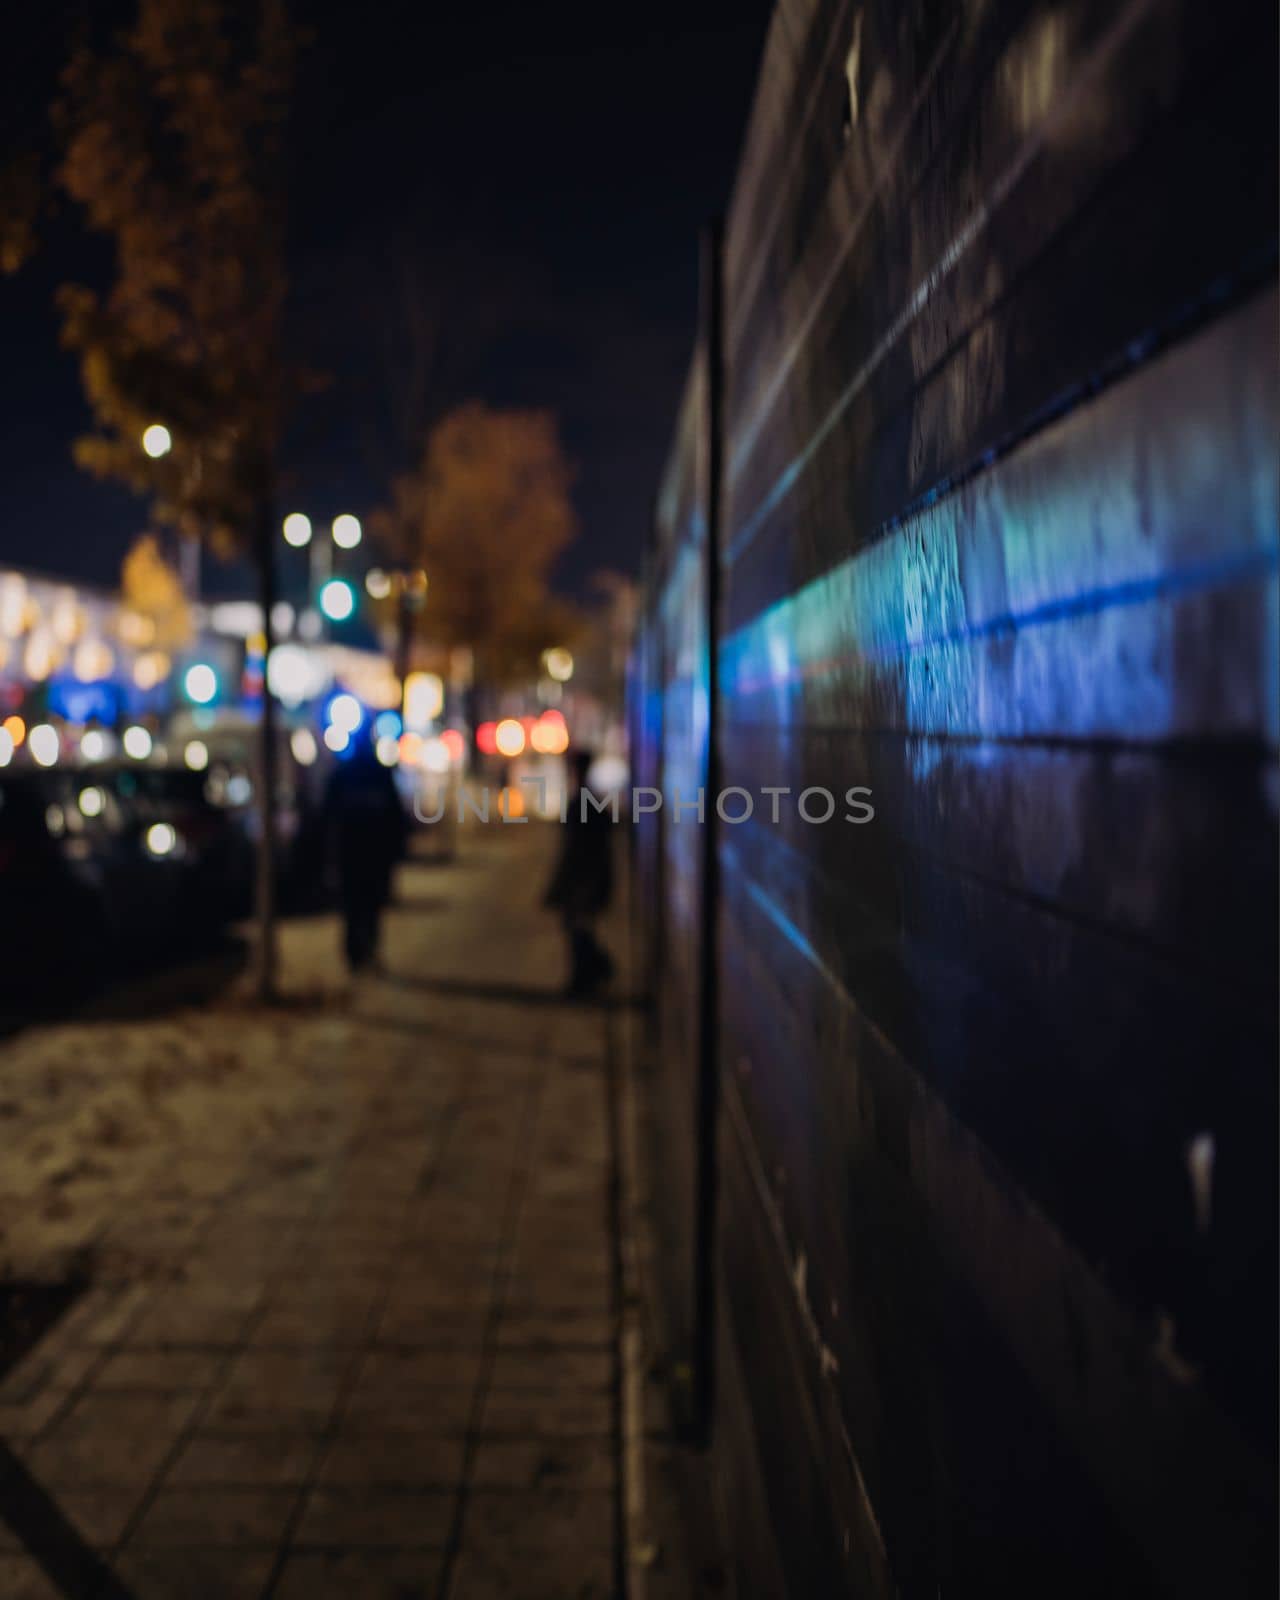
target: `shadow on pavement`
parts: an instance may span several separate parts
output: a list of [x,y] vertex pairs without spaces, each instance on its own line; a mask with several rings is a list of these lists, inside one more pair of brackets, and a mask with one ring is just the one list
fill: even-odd
[[[129,1593],[8,1445],[0,1438],[0,1525],[6,1526],[59,1592],[70,1600],[129,1600]],[[56,1283],[0,1283],[0,1376],[18,1362],[66,1312],[88,1285],[88,1275],[78,1275]]]
[[3,1519],[30,1556],[66,1600],[131,1600],[131,1593],[81,1535],[46,1490],[33,1477],[5,1443],[0,1440],[0,1507],[3,1511]]
[[631,1008],[641,1003],[637,997],[602,992],[589,998],[572,997],[562,988],[549,989],[537,986],[508,983],[493,983],[451,978],[416,977],[403,974],[385,973],[383,981],[396,986],[449,997],[515,1004],[600,1008],[612,1010]]
[[225,934],[205,944],[187,946],[148,968],[140,959],[106,975],[102,985],[74,992],[55,981],[25,993],[0,995],[0,1040],[34,1025],[75,1021],[127,1021],[159,1016],[167,1012],[209,1003],[245,969],[251,951],[248,942],[232,934]]

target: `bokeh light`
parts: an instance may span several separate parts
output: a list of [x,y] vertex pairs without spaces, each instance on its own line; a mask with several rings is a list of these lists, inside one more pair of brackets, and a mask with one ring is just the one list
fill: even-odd
[[363,708],[355,696],[349,693],[340,693],[331,701],[328,711],[328,719],[331,724],[349,734],[359,727],[363,719]]
[[163,857],[172,854],[176,847],[177,841],[176,831],[170,823],[161,822],[150,825],[145,836],[146,847],[150,853],[158,857]]
[[308,545],[312,536],[312,525],[309,518],[302,512],[292,512],[283,521],[283,535],[287,543],[294,548],[302,548]]
[[320,592],[319,601],[321,610],[330,621],[340,622],[349,619],[355,610],[355,596],[351,585],[342,579],[334,578],[325,583]]
[[147,456],[153,459],[158,459],[168,454],[172,447],[172,437],[167,427],[159,423],[153,423],[146,428],[142,436],[142,446]]
[[452,763],[448,748],[443,737],[434,737],[425,741],[422,748],[421,763],[423,770],[435,774],[443,774],[448,772]]
[[59,734],[51,724],[37,724],[32,728],[28,737],[28,746],[32,757],[39,766],[50,767],[57,763],[60,749]]
[[209,705],[217,697],[218,687],[217,676],[212,667],[205,663],[196,663],[188,668],[184,678],[184,688],[188,698],[198,705]]
[[526,738],[524,729],[518,719],[508,718],[499,722],[494,731],[494,746],[497,753],[509,759],[521,754],[525,748]]
[[530,745],[535,752],[546,755],[563,755],[569,745],[569,734],[563,715],[557,711],[547,711],[536,721],[530,735]]
[[151,754],[153,743],[151,735],[147,729],[139,725],[132,725],[124,731],[122,742],[125,753],[134,760],[144,760]]
[[560,683],[568,682],[574,671],[574,659],[570,651],[560,646],[544,651],[543,662],[549,677]]

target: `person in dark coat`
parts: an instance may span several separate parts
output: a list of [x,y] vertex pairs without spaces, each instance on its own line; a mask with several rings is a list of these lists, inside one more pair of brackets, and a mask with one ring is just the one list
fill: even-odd
[[594,921],[606,910],[612,897],[612,820],[609,810],[598,811],[590,801],[583,807],[582,796],[592,759],[591,751],[577,750],[568,756],[569,793],[558,858],[545,898],[546,905],[560,913],[566,934],[570,971],[568,994],[573,997],[587,997],[609,980],[615,967],[611,957],[595,935]]
[[325,800],[325,814],[331,849],[336,864],[345,929],[345,955],[352,973],[370,966],[376,961],[381,911],[390,897],[392,870],[403,853],[407,829],[406,815],[390,769],[378,762],[369,738],[356,735],[352,753],[338,763],[328,783]]

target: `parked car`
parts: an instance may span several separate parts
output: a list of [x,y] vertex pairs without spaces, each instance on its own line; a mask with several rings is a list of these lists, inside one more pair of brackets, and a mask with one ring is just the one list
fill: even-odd
[[166,949],[195,945],[249,909],[252,851],[233,819],[207,796],[202,775],[172,766],[120,765],[7,773],[0,777],[0,889],[6,914],[0,921],[0,989],[11,995],[32,988],[59,993],[87,990],[126,962]]
[[[317,741],[309,736],[313,759],[305,764],[296,758],[293,728],[280,726],[276,759],[277,884],[282,908],[292,911],[315,909],[327,903],[323,806],[324,782],[330,767],[317,757]],[[199,744],[205,793],[212,803],[233,819],[251,846],[256,846],[259,828],[257,801],[261,754],[259,729],[256,722],[225,717],[212,724],[176,719],[168,739],[175,756],[182,759],[193,741]]]

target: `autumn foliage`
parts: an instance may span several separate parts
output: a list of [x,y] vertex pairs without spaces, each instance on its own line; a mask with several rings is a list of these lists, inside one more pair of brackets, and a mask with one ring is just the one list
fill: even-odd
[[[223,548],[244,546],[254,535],[273,488],[274,458],[288,386],[279,345],[285,282],[280,191],[281,132],[293,59],[292,35],[280,0],[139,0],[134,25],[106,41],[81,45],[64,71],[56,118],[64,151],[58,178],[91,229],[110,240],[116,261],[111,287],[104,293],[76,284],[62,289],[63,341],[80,356],[83,385],[94,415],[95,431],[77,444],[77,459],[93,472],[122,480],[151,499],[154,516]],[[147,459],[138,442],[147,425],[159,419],[172,432],[173,451],[158,462]]]
[[192,615],[178,571],[166,560],[154,535],[144,534],[136,540],[124,558],[121,570],[121,594],[124,607],[146,623],[146,643],[164,652],[174,652],[191,643],[194,632]]
[[577,531],[570,493],[573,473],[562,451],[554,416],[542,410],[497,410],[473,401],[446,415],[430,432],[420,469],[397,480],[392,505],[375,518],[374,527],[397,560],[427,572],[430,596],[419,626],[435,645],[471,649],[478,683],[491,686],[534,670],[541,649],[560,642],[575,620],[569,608],[552,597],[547,586],[553,564]]

